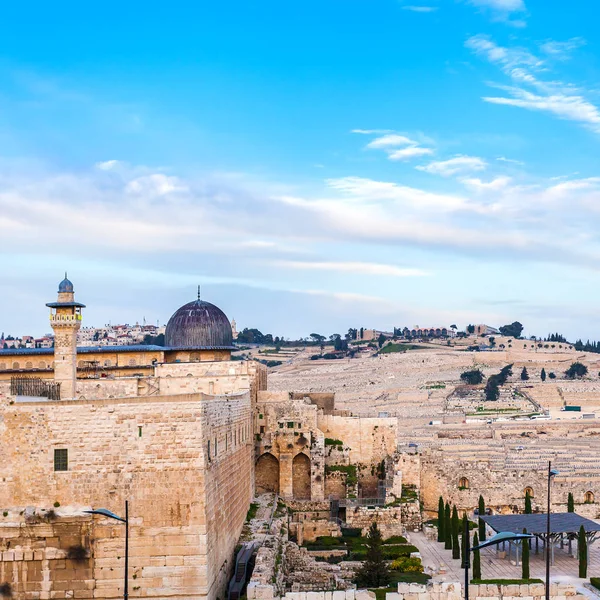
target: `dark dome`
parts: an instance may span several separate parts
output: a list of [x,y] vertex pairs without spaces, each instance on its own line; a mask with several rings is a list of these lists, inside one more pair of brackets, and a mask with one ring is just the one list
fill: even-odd
[[63,281],[60,282],[58,290],[59,293],[72,293],[74,292],[74,288],[72,283],[67,277],[65,272],[65,277]]
[[233,342],[231,325],[226,315],[216,305],[200,300],[196,300],[181,307],[172,315],[167,324],[165,334],[165,346],[172,348],[183,348],[190,349],[231,347]]

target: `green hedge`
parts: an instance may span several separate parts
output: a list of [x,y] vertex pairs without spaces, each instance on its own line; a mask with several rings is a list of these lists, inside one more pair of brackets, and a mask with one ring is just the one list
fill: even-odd
[[[414,545],[391,545],[382,547],[384,560],[394,560],[398,558],[410,556],[411,553],[420,551]],[[362,561],[366,559],[367,550],[361,548],[359,549],[353,549],[349,556],[350,560]]]
[[600,590],[600,577],[593,577],[589,579],[592,586]]

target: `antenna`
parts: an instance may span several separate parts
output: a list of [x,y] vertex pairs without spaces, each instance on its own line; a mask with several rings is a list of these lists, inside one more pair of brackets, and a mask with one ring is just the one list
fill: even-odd
[[201,298],[201,287],[202,286],[198,285],[198,300],[202,299]]

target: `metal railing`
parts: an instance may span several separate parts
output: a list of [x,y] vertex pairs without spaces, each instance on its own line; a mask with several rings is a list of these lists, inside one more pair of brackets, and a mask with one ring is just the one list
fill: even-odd
[[11,395],[16,396],[42,397],[51,400],[60,400],[60,383],[46,381],[40,378],[30,377],[19,377],[13,376],[11,379]]

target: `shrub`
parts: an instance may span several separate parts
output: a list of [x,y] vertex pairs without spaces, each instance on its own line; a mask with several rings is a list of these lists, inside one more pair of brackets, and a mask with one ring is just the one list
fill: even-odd
[[248,522],[255,518],[259,507],[259,503],[251,503],[246,517],[246,522]]
[[60,507],[60,502],[56,501],[55,501],[53,506],[56,508]]
[[461,374],[460,379],[467,384],[472,385],[477,385],[482,383],[484,376],[480,369],[473,369],[475,370],[466,371]]
[[1,584],[0,585],[0,596],[7,598],[13,597],[12,596],[12,588],[10,583],[6,582]]
[[588,368],[583,364],[579,362],[574,362],[565,373],[565,376],[570,379],[580,378],[584,376],[588,373]]
[[591,577],[590,580],[591,585],[597,589],[599,589],[600,591],[600,577]]
[[407,541],[405,537],[398,535],[394,536],[391,536],[391,537],[384,540],[384,545],[390,545],[407,544]]
[[424,569],[420,558],[414,557],[403,557],[397,559],[392,562],[391,566],[392,570],[408,573],[409,572],[415,572],[422,573]]

